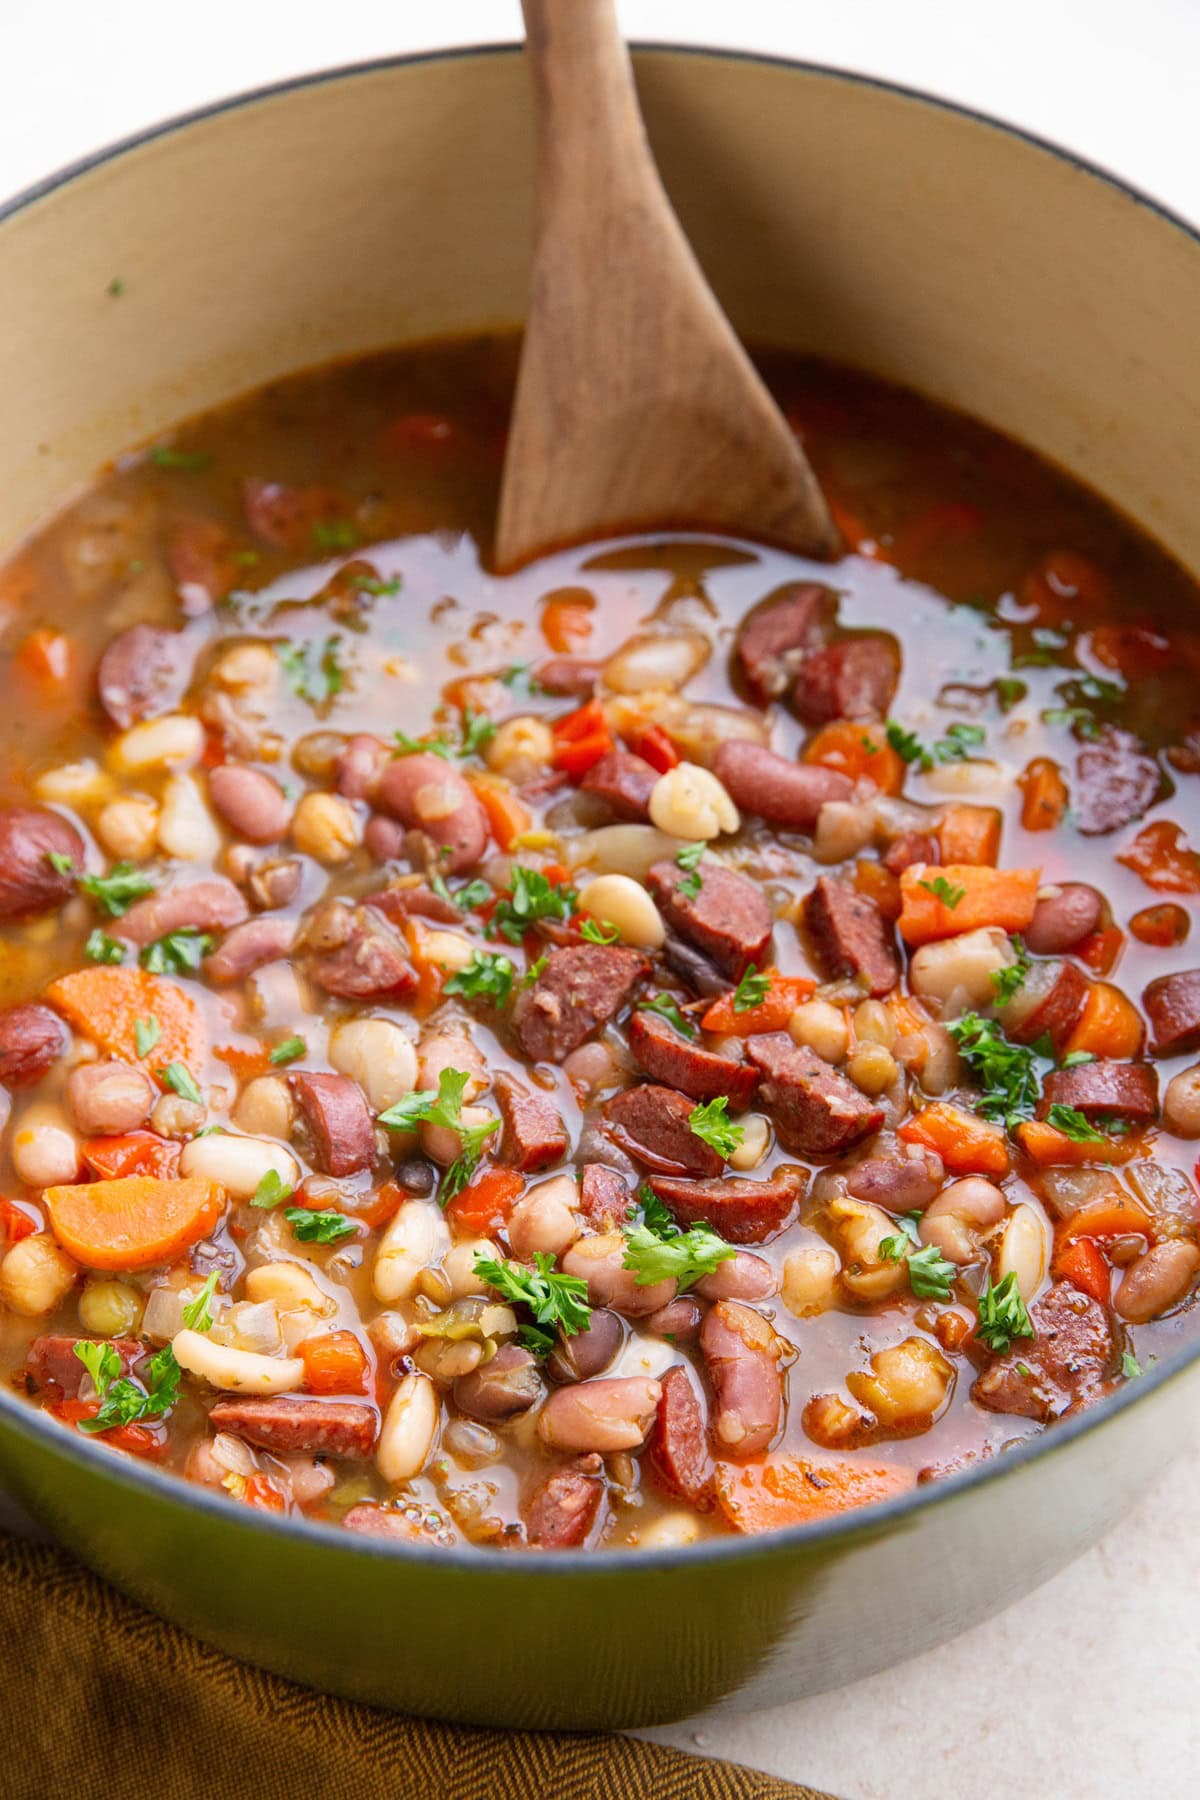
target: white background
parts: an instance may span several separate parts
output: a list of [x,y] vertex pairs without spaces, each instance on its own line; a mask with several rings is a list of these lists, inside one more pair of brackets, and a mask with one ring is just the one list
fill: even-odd
[[[1200,1504],[1200,1455],[1168,1473],[1150,1500],[1101,1546],[1037,1594],[957,1642],[847,1691],[762,1714],[692,1723],[652,1734],[666,1741],[759,1765],[855,1800],[962,1800],[992,1793],[1007,1800],[1101,1800],[1119,1794],[1177,1800],[1200,1791],[1196,1754],[1200,1641],[1196,1549]],[[617,0],[628,35],[767,50],[890,77],[1002,116],[1083,153],[1200,221],[1200,129],[1195,118],[1195,83],[1200,64],[1200,0],[1006,0],[1002,7],[961,0],[736,0]],[[515,37],[520,23],[516,0],[446,0],[418,7],[398,0],[212,0],[186,9],[156,0],[0,0],[0,199],[114,138],[227,93],[321,67],[402,51]]]

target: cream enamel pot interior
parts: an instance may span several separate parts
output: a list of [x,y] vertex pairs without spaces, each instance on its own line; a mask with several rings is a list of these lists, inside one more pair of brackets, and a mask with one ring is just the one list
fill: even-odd
[[[626,1556],[418,1552],[251,1512],[108,1451],[0,1393],[0,1480],[54,1535],[131,1594],[222,1647],[319,1687],[411,1711],[510,1725],[620,1726],[676,1717],[714,1703],[765,1705],[841,1683],[913,1653],[1011,1602],[1113,1524],[1177,1446],[1194,1393],[1199,1347],[1023,1449],[911,1496],[804,1531]],[[647,48],[636,55],[644,108],[665,178],[708,274],[744,336],[842,357],[964,408],[1035,446],[1117,502],[1193,569],[1200,563],[1200,365],[1190,351],[1200,307],[1200,242],[1182,226],[1107,178],[1005,128],[917,96],[824,70],[714,52]],[[343,71],[237,100],[113,150],[12,203],[0,217],[0,370],[7,426],[0,447],[0,544],[6,548],[113,456],[190,415],[293,369],[395,342],[509,324],[521,315],[527,273],[531,151],[522,60],[504,46]]]

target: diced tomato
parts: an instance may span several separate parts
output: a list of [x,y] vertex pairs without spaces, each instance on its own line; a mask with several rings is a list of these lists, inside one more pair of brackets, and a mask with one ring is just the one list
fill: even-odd
[[668,772],[679,764],[680,758],[669,736],[662,727],[652,722],[645,722],[633,727],[624,734],[625,741],[632,752],[639,756],[661,774]]
[[91,1172],[102,1179],[115,1179],[137,1175],[170,1179],[177,1174],[182,1145],[148,1130],[137,1130],[120,1136],[101,1137],[85,1140],[81,1146],[82,1155]]
[[524,1178],[514,1169],[494,1166],[477,1175],[472,1182],[450,1201],[446,1209],[446,1219],[458,1235],[489,1236],[507,1225],[514,1204],[524,1190]]
[[552,724],[555,766],[567,773],[574,783],[580,781],[590,768],[613,749],[613,740],[602,707],[593,699],[572,713]]
[[1110,1267],[1098,1243],[1092,1238],[1080,1238],[1065,1244],[1053,1261],[1053,1272],[1056,1279],[1064,1280],[1105,1306],[1109,1303],[1111,1284]]
[[542,635],[551,650],[562,655],[571,655],[590,637],[593,627],[594,597],[586,590],[578,588],[567,588],[548,595],[543,604],[539,623]]
[[1189,847],[1179,826],[1166,820],[1157,820],[1140,830],[1130,846],[1116,856],[1118,861],[1138,874],[1149,887],[1160,892],[1200,895],[1200,854]]
[[[128,1453],[149,1460],[159,1460],[166,1452],[168,1444],[166,1429],[161,1425],[125,1424],[103,1432],[82,1434]],[[49,1409],[56,1418],[76,1430],[80,1421],[94,1418],[101,1408],[97,1400],[84,1401],[75,1399],[56,1402]]]
[[1139,942],[1153,947],[1168,948],[1182,944],[1188,937],[1190,930],[1190,917],[1184,908],[1174,903],[1165,902],[1140,910],[1129,921],[1130,932]]
[[244,1503],[252,1507],[277,1513],[287,1512],[287,1504],[281,1492],[265,1474],[256,1471],[246,1478],[240,1496]]
[[384,449],[395,452],[424,451],[439,448],[449,448],[458,436],[454,423],[443,415],[430,412],[412,412],[399,416],[384,427],[381,438]]
[[470,770],[465,777],[484,808],[492,835],[501,851],[509,853],[517,839],[530,829],[533,821],[528,809],[503,778]]
[[373,1195],[368,1196],[364,1204],[351,1208],[347,1205],[341,1208],[348,1216],[362,1223],[369,1229],[376,1229],[387,1223],[395,1214],[408,1195],[395,1183],[386,1180]]
[[315,1335],[301,1341],[296,1352],[305,1365],[305,1386],[313,1394],[363,1393],[367,1391],[368,1359],[362,1344],[351,1330],[340,1330]]
[[1118,927],[1105,927],[1093,933],[1076,945],[1073,953],[1083,961],[1098,975],[1109,975],[1119,962],[1125,941],[1125,935]]
[[41,1228],[40,1222],[31,1210],[8,1198],[0,1197],[0,1227],[7,1242],[10,1246],[35,1233]]

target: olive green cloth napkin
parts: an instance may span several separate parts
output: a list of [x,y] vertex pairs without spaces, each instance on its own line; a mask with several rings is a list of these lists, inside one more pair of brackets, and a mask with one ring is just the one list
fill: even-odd
[[226,1657],[139,1608],[52,1547],[0,1536],[0,1635],[7,1671],[0,1703],[0,1795],[6,1800],[233,1800],[242,1795],[259,1800],[552,1800],[831,1800],[777,1778],[620,1736],[516,1733],[414,1720],[320,1695]]

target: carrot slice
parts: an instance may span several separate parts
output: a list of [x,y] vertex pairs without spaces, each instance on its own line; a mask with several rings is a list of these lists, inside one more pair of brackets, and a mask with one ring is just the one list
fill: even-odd
[[1068,789],[1056,763],[1049,758],[1034,758],[1016,780],[1023,797],[1021,823],[1025,830],[1033,832],[1054,829],[1060,824],[1066,812],[1069,801]]
[[532,815],[506,782],[497,777],[490,777],[478,772],[468,772],[466,779],[484,808],[492,835],[501,851],[507,853],[513,848],[514,841],[531,828]]
[[1165,820],[1158,820],[1140,830],[1128,849],[1118,853],[1116,860],[1139,875],[1146,885],[1159,892],[1200,895],[1200,854],[1190,848],[1180,826]]
[[986,927],[998,927],[1010,932],[1021,932],[1030,924],[1035,908],[1041,872],[1036,868],[999,871],[990,867],[952,863],[940,868],[920,863],[903,870],[900,879],[901,905],[899,928],[908,943],[918,945]]
[[[184,1063],[194,1074],[202,1068],[207,1052],[207,1034],[199,1008],[189,994],[177,984],[135,967],[98,966],[68,973],[50,984],[45,996],[79,1032],[111,1056],[138,1064],[165,1086],[158,1071],[175,1061]],[[136,1044],[136,1022],[153,1017],[160,1031],[154,1046],[145,1056],[139,1056]]]
[[899,917],[901,901],[898,879],[882,863],[868,859],[859,859],[856,864],[853,885],[856,891],[871,899],[886,920],[893,923]]
[[84,1140],[80,1147],[84,1160],[95,1175],[107,1179],[136,1175],[169,1178],[177,1173],[182,1145],[148,1130],[136,1130],[126,1134]]
[[1109,1305],[1111,1285],[1111,1268],[1095,1239],[1081,1237],[1067,1244],[1053,1259],[1054,1278],[1066,1281],[1104,1306]]
[[52,1230],[60,1245],[88,1268],[115,1270],[133,1270],[170,1262],[208,1234],[219,1220],[225,1205],[225,1191],[216,1183],[198,1178],[162,1179],[146,1176],[129,1177],[47,1188],[43,1196]]
[[334,1332],[318,1334],[301,1341],[296,1352],[305,1365],[305,1385],[310,1392],[318,1394],[365,1393],[368,1368],[367,1356],[357,1336],[350,1330],[339,1330]]
[[916,1469],[888,1464],[868,1465],[849,1460],[814,1462],[798,1457],[776,1454],[742,1465],[720,1462],[716,1465],[715,1492],[719,1507],[730,1524],[739,1532],[752,1534],[805,1523],[858,1507],[875,1503],[912,1489],[916,1483]]
[[999,856],[1003,818],[998,809],[961,803],[948,806],[935,830],[942,861],[947,864],[967,864],[995,866]]
[[1154,1221],[1149,1211],[1131,1195],[1124,1195],[1118,1200],[1103,1200],[1081,1207],[1059,1227],[1056,1235],[1057,1253],[1079,1240],[1117,1238],[1132,1235],[1154,1238]]
[[817,983],[809,977],[785,977],[776,970],[767,971],[770,985],[763,1002],[739,1012],[734,1005],[734,993],[725,994],[716,999],[703,1015],[702,1023],[705,1030],[726,1034],[745,1036],[785,1029],[793,1011],[812,994]]
[[1130,932],[1139,942],[1155,947],[1168,948],[1183,943],[1190,933],[1190,918],[1185,909],[1175,903],[1164,902],[1139,910],[1129,921]]
[[881,727],[839,719],[817,731],[804,748],[802,761],[834,769],[856,780],[864,778],[871,780],[881,792],[891,795],[898,794],[903,786],[905,771],[904,759],[888,744]]
[[904,1142],[919,1144],[937,1151],[948,1169],[955,1173],[1005,1174],[1010,1161],[1005,1135],[1001,1127],[947,1102],[933,1102],[900,1126],[897,1134]]
[[486,1236],[506,1226],[514,1204],[524,1189],[524,1178],[514,1169],[497,1167],[484,1171],[450,1201],[446,1209],[446,1219],[457,1234]]
[[1017,1127],[1017,1135],[1024,1149],[1041,1166],[1101,1163],[1109,1164],[1126,1162],[1139,1152],[1141,1144],[1132,1138],[1076,1141],[1044,1121],[1027,1121]]
[[1085,1052],[1104,1060],[1127,1060],[1137,1055],[1142,1046],[1144,1034],[1142,1019],[1134,1005],[1120,989],[1109,982],[1092,983],[1080,1019],[1065,1047],[1066,1054]]

